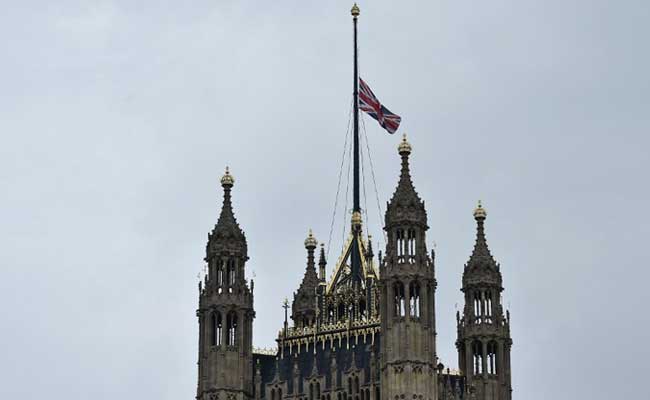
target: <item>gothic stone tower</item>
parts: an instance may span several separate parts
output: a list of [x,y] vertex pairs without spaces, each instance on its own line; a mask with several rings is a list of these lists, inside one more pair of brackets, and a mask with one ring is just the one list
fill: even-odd
[[435,302],[434,297],[436,286],[433,259],[427,253],[425,241],[425,233],[428,228],[426,211],[423,202],[416,192],[410,177],[409,162],[411,147],[404,137],[398,148],[402,161],[401,176],[396,190],[387,208],[385,219],[385,229],[387,233],[386,257],[380,263],[381,310],[381,398],[386,399],[400,399],[437,400],[437,382],[435,336]]
[[459,366],[477,400],[511,400],[511,379],[510,351],[512,343],[509,326],[509,312],[505,318],[501,302],[502,284],[502,277],[499,264],[493,258],[488,248],[484,230],[484,223],[487,213],[480,203],[473,214],[477,222],[477,234],[473,253],[465,266],[462,280],[465,303],[462,319],[457,313],[457,323],[458,335],[456,343],[459,356]]
[[253,379],[252,330],[252,322],[254,317],[253,300],[253,283],[249,289],[245,277],[245,264],[248,259],[246,239],[234,216],[231,201],[231,190],[235,181],[227,169],[221,181],[224,192],[222,209],[217,224],[208,236],[205,261],[208,267],[208,273],[203,283],[199,285],[200,294],[198,315],[200,336],[199,343],[198,379],[197,400],[243,400],[252,398]]

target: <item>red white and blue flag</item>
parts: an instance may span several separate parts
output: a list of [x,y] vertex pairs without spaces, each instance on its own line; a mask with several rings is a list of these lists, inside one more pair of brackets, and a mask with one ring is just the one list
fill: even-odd
[[378,101],[378,100],[367,84],[359,77],[359,108],[366,113],[379,122],[379,124],[391,134],[393,134],[398,128],[401,121],[401,117],[391,112]]

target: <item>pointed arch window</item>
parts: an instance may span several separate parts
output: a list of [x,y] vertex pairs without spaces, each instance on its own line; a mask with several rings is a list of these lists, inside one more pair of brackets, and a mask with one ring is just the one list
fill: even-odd
[[472,343],[473,365],[473,370],[475,375],[479,375],[483,373],[483,360],[482,343],[477,340]]
[[407,247],[406,251],[408,256],[406,260],[410,263],[414,263],[415,261],[416,249],[416,233],[415,229],[409,229],[407,232],[408,236],[407,237],[407,244],[406,242]]
[[228,292],[232,293],[233,287],[235,284],[236,278],[236,274],[235,261],[233,258],[229,258],[227,262],[227,271],[226,275],[228,290]]
[[330,305],[327,312],[328,322],[329,323],[331,324],[335,322],[334,319],[334,307],[331,305]]
[[398,229],[396,232],[396,241],[397,261],[400,262],[404,262],[405,260],[406,248],[406,240],[404,231],[402,229]]
[[416,318],[420,318],[420,286],[418,282],[411,282],[409,286],[409,297],[410,295],[409,304],[409,308],[410,316]]
[[221,313],[217,312],[212,312],[210,320],[210,344],[213,346],[220,346],[222,339],[222,318]]
[[233,346],[237,345],[237,340],[238,318],[236,312],[230,312],[227,316],[227,328],[226,345]]
[[492,307],[492,292],[489,290],[484,293],[485,309],[485,318],[487,323],[492,323],[492,314],[493,316]]
[[338,321],[344,321],[346,320],[347,308],[345,304],[346,303],[340,302],[337,309],[337,315]]
[[394,299],[394,315],[397,317],[405,317],[405,298],[404,287],[403,283],[398,281],[393,285]]
[[224,283],[223,281],[224,277],[224,260],[220,258],[217,262],[216,279],[219,293],[221,293],[222,288]]
[[475,319],[475,323],[481,324],[481,318],[482,314],[481,310],[482,306],[481,292],[479,291],[475,291],[473,295],[474,315]]
[[498,368],[497,361],[497,353],[498,345],[496,341],[489,341],[487,348],[487,365],[488,373],[494,375],[498,373],[497,366]]
[[361,320],[366,320],[367,318],[367,310],[366,303],[364,299],[361,299],[359,302],[359,308],[358,306],[359,312],[358,318]]

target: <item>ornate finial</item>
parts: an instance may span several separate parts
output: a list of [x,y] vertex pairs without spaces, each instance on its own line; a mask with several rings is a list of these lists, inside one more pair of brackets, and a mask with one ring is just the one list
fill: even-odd
[[234,183],[234,177],[230,174],[228,165],[227,167],[226,165],[225,174],[222,176],[221,181],[221,185],[224,186],[228,186],[232,187]]
[[304,244],[305,244],[305,248],[310,249],[314,249],[317,247],[318,243],[316,239],[313,235],[312,231],[310,228],[308,236],[305,241]]
[[406,154],[406,155],[411,153],[412,148],[410,144],[407,140],[406,133],[404,133],[403,136],[402,140],[399,145],[398,147],[398,151],[400,155]]
[[362,217],[360,212],[358,211],[354,211],[356,212],[353,212],[351,220],[352,226],[354,228],[361,227],[362,221]]
[[351,10],[351,13],[354,18],[357,18],[360,14],[360,10],[357,4],[355,2]]
[[476,220],[477,219],[485,219],[487,215],[487,214],[486,210],[482,207],[481,200],[479,200],[478,203],[477,207],[474,211],[473,214]]

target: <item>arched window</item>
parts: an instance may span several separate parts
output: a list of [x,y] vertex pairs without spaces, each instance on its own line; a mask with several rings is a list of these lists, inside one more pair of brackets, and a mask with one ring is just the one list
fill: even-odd
[[216,343],[216,315],[215,313],[211,313],[210,318],[210,345],[214,346]]
[[335,322],[334,319],[334,307],[330,305],[328,308],[327,314],[328,322],[329,323],[331,324]]
[[315,383],[316,391],[316,397],[317,399],[321,397],[321,392],[320,383],[318,382]]
[[416,248],[416,233],[414,229],[409,229],[408,232],[407,250],[408,256],[408,262],[412,263],[415,262]]
[[409,293],[410,297],[409,302],[410,312],[410,316],[416,318],[420,318],[420,288],[419,283],[415,282],[411,282],[409,286]]
[[366,320],[367,316],[366,304],[365,300],[361,299],[359,302],[359,314],[358,318],[361,320]]
[[231,294],[232,293],[233,287],[235,284],[236,278],[236,274],[235,261],[233,258],[229,258],[227,262],[227,278],[228,290]]
[[486,322],[488,323],[492,323],[492,294],[489,290],[485,292],[485,308]]
[[405,315],[405,299],[404,286],[401,282],[397,282],[393,285],[394,299],[394,308],[395,316],[404,317]]
[[211,337],[210,341],[211,345],[216,346],[214,345],[220,346],[222,339],[222,315],[218,312],[213,312],[211,315],[210,327]]
[[280,388],[278,388],[278,400],[282,400],[282,389]]
[[480,323],[481,321],[481,295],[479,291],[475,291],[474,294],[474,300],[473,298],[474,306],[475,323]]
[[355,375],[354,378],[354,393],[357,394],[359,393],[359,377]]
[[227,314],[227,330],[226,345],[233,346],[237,344],[237,330],[238,324],[237,315],[234,311]]
[[312,383],[310,383],[309,388],[309,400],[314,400],[314,384]]
[[380,395],[380,390],[379,386],[376,386],[375,389],[375,400],[381,400]]
[[474,341],[472,344],[473,360],[474,368],[474,375],[478,375],[483,373],[483,362],[482,343],[479,341]]
[[220,293],[222,292],[222,288],[224,283],[223,281],[224,277],[224,260],[220,258],[217,262],[217,267],[216,276],[218,291]]
[[405,250],[405,235],[403,230],[399,229],[396,232],[396,246],[398,262],[404,262]]
[[353,386],[352,382],[352,378],[350,377],[348,377],[348,393],[351,394],[352,394]]
[[488,373],[495,375],[497,374],[497,357],[496,357],[498,345],[496,341],[492,341],[488,343],[487,349]]
[[346,311],[346,306],[342,301],[338,306],[338,312],[337,316],[339,321],[345,321],[346,319],[347,309]]
[[275,398],[276,394],[275,389],[272,388],[271,391],[271,397],[270,395],[271,400],[276,400],[276,396]]

